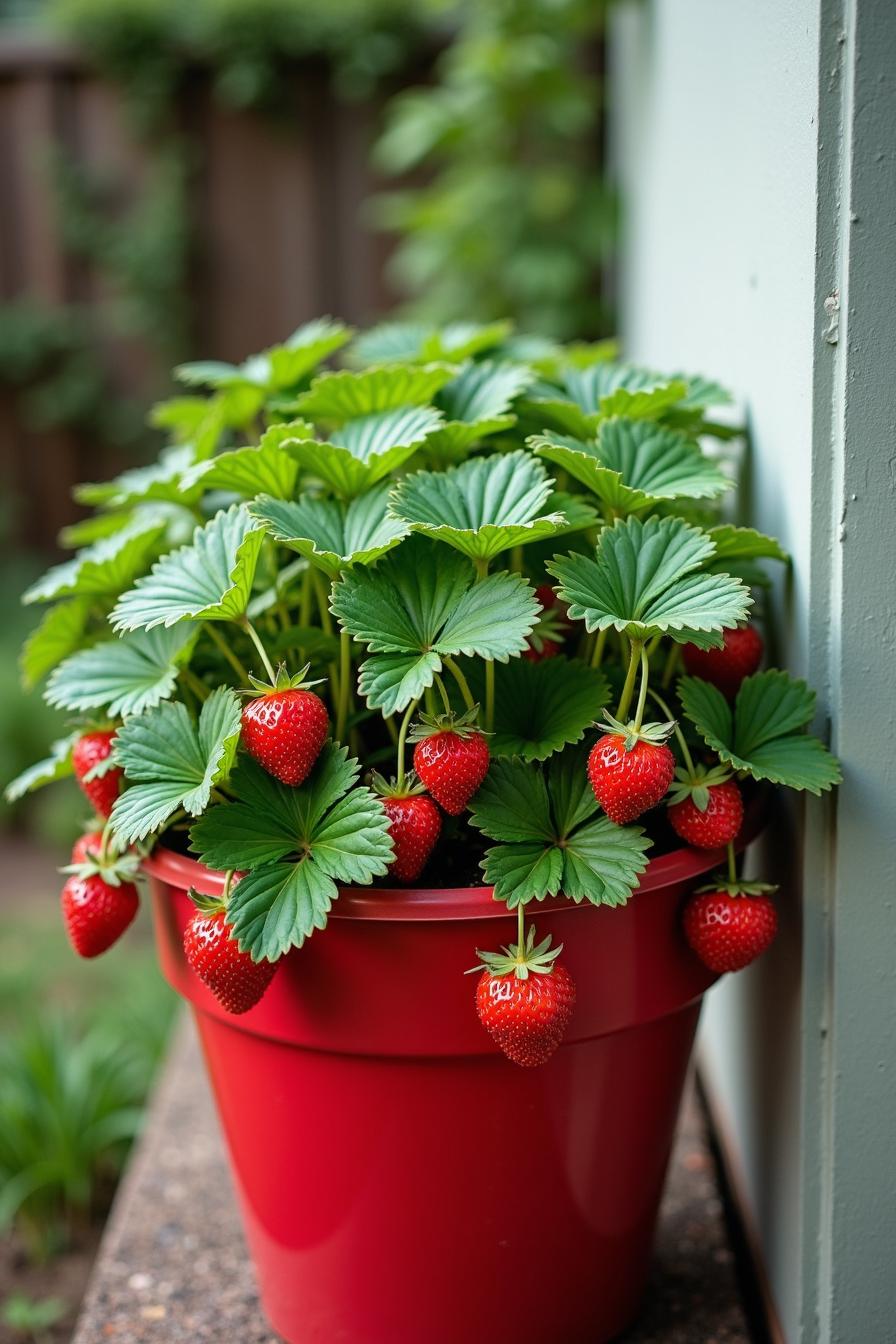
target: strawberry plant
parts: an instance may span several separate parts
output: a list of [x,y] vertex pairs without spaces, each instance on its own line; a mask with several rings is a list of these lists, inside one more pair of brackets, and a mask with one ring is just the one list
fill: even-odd
[[725,869],[685,912],[684,934],[711,968],[745,965],[775,933],[768,888],[740,876],[736,850],[747,804],[763,783],[819,793],[838,782],[838,764],[807,728],[815,713],[813,692],[781,670],[758,670],[763,649],[754,606],[770,583],[764,565],[787,560],[776,540],[726,521],[733,476],[725,453],[732,431],[711,415],[726,393],[703,377],[667,376],[620,362],[609,345],[561,347],[512,334],[506,323],[427,330],[393,323],[359,335],[325,319],[239,366],[208,361],[176,371],[186,390],[154,413],[173,437],[156,464],[78,492],[95,511],[67,533],[80,549],[31,587],[24,600],[48,608],[22,655],[25,679],[73,716],[72,733],[9,787],[13,796],[73,773],[98,816],[76,851],[65,907],[80,952],[91,956],[115,939],[133,914],[132,876],[141,852],[162,843],[228,875],[221,901],[200,899],[185,940],[190,963],[231,1012],[247,1011],[267,989],[279,958],[320,932],[345,886],[423,881],[430,890],[486,883],[518,918],[517,942],[482,954],[476,1002],[486,1028],[517,1063],[540,1063],[557,1047],[574,1006],[575,986],[548,939],[537,940],[529,909],[551,897],[614,907],[630,900],[651,855],[684,843],[718,853]]

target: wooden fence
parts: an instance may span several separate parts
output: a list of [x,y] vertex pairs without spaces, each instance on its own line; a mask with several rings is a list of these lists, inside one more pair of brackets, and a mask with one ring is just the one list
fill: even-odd
[[[188,226],[194,244],[189,267],[188,298],[192,316],[192,354],[235,361],[282,338],[301,322],[323,312],[361,323],[387,310],[393,299],[384,276],[389,244],[365,225],[364,202],[379,186],[368,165],[368,148],[381,110],[377,103],[349,104],[335,99],[324,65],[310,62],[295,69],[289,114],[275,124],[257,113],[229,109],[214,98],[210,74],[198,68],[187,75],[175,112],[194,161],[188,189]],[[124,197],[138,193],[150,166],[146,149],[130,132],[121,94],[93,72],[78,53],[58,42],[0,38],[0,304],[28,297],[49,306],[74,303],[100,311],[110,298],[106,281],[94,269],[73,258],[61,236],[56,189],[48,165],[48,150],[61,148],[68,161],[87,172],[113,176]],[[75,481],[103,476],[123,465],[119,454],[67,431],[35,433],[24,426],[15,393],[0,385],[0,483],[13,519],[12,541],[46,548],[72,513],[68,492]],[[145,344],[110,332],[103,338],[103,358],[115,388],[142,399],[163,377]]]

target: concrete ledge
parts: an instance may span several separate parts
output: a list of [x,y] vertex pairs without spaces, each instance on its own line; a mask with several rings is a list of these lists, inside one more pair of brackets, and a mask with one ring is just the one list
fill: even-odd
[[[72,1344],[279,1344],[261,1314],[203,1064],[192,1025],[185,1021],[178,1031],[151,1106],[147,1127],[118,1193]],[[686,1101],[661,1216],[655,1267],[642,1318],[619,1344],[748,1344],[750,1338],[738,1290],[702,1116],[691,1091]]]

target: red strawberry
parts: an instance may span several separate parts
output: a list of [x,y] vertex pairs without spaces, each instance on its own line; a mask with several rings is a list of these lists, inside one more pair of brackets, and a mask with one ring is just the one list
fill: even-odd
[[721,649],[701,649],[691,644],[683,645],[683,656],[685,667],[689,673],[713,684],[729,699],[734,699],[742,681],[758,669],[763,653],[763,641],[755,626],[750,624],[723,631],[724,644]]
[[[722,848],[735,839],[740,830],[743,819],[744,808],[740,790],[734,780],[729,779],[718,783],[698,784],[689,795],[671,804],[667,809],[669,820],[674,830],[687,844],[700,849]],[[698,804],[705,801],[703,811]]]
[[103,878],[98,870],[84,876],[75,873],[67,879],[62,891],[62,910],[69,938],[75,951],[81,956],[87,958],[95,957],[105,951],[119,938],[135,917],[139,903],[137,890],[133,883],[124,882],[114,885]]
[[73,767],[78,784],[97,813],[104,817],[108,817],[119,794],[123,775],[121,768],[113,766],[97,777],[88,780],[86,776],[98,765],[108,759],[112,750],[114,731],[94,731],[83,734],[75,743],[72,755]]
[[413,730],[412,737],[416,742],[413,759],[415,771],[437,802],[451,815],[459,815],[479,788],[488,770],[490,755],[486,737],[472,727],[476,711],[471,711],[459,718],[452,715],[432,717],[421,715],[421,724]]
[[515,1063],[524,1067],[534,1067],[545,1063],[557,1049],[565,1033],[576,999],[575,984],[567,969],[555,961],[563,947],[549,951],[550,937],[534,947],[534,930],[530,928],[525,950],[519,955],[519,944],[512,944],[500,953],[477,953],[486,967],[476,985],[476,1007],[480,1021],[506,1056]]
[[561,652],[571,624],[566,614],[568,609],[566,604],[560,602],[553,588],[548,584],[537,586],[535,592],[542,609],[537,623],[528,640],[528,646],[523,652],[522,657],[528,661],[537,662],[552,658]]
[[422,787],[412,772],[401,784],[387,783],[381,776],[374,774],[372,782],[374,789],[380,796],[389,820],[389,832],[394,848],[394,857],[388,871],[400,881],[409,882],[419,877],[440,835],[442,825],[441,814],[431,799],[422,793]]
[[740,970],[760,956],[772,942],[777,931],[777,913],[771,900],[764,894],[736,894],[728,890],[715,890],[697,894],[687,904],[684,915],[684,930],[688,943],[703,963],[711,970],[719,973]]
[[240,950],[227,922],[224,908],[218,903],[204,902],[193,914],[184,932],[184,951],[189,965],[212,992],[225,1009],[232,1014],[243,1014],[256,1005],[264,995],[276,971],[276,964],[267,960],[253,961],[250,954]]
[[630,822],[655,805],[664,797],[672,782],[675,770],[675,759],[670,749],[661,742],[649,739],[658,735],[661,725],[647,725],[639,731],[647,737],[628,735],[615,729],[600,737],[589,755],[588,774],[595,796],[609,818],[620,825]]
[[102,847],[103,831],[95,830],[82,835],[76,840],[72,849],[70,862],[74,865],[79,865],[99,856]]
[[251,678],[253,685],[265,693],[246,704],[242,714],[242,741],[248,751],[266,771],[284,784],[295,786],[302,784],[312,769],[326,739],[329,728],[329,718],[324,702],[313,692],[301,687],[307,668],[291,679],[281,666],[274,686],[266,685]]

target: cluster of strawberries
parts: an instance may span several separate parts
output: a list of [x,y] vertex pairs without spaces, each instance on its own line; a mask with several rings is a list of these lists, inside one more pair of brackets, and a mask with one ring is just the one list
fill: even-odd
[[[687,767],[678,768],[666,740],[673,723],[636,728],[612,720],[591,751],[587,768],[592,789],[607,816],[618,825],[628,824],[671,794],[667,817],[680,838],[697,849],[717,850],[732,846],[741,829],[745,807],[738,784],[726,769],[694,767],[682,738]],[[480,786],[490,765],[487,739],[474,725],[475,715],[423,717],[414,731],[413,771],[394,781],[373,778],[389,820],[394,853],[390,871],[397,880],[410,883],[419,877],[443,829],[440,807],[450,816],[460,815]],[[527,1067],[545,1062],[560,1044],[575,1002],[575,983],[547,939],[535,947],[533,929],[525,939],[521,920],[519,941],[498,953],[483,953],[475,1004],[482,1023],[508,1057]],[[132,922],[139,904],[134,881],[140,855],[116,851],[109,826],[83,835],[76,843],[61,899],[70,942],[81,956],[94,957],[109,948]],[[330,729],[329,717],[322,699],[301,684],[269,689],[246,704],[242,716],[242,744],[266,771],[289,787],[299,787],[311,772]],[[776,935],[776,912],[768,896],[733,878],[726,884],[716,884],[692,898],[685,911],[684,932],[695,953],[714,971],[738,970],[759,955]],[[253,961],[232,938],[225,911],[234,876],[229,875],[223,898],[200,897],[183,936],[186,960],[230,1013],[244,1013],[260,1000],[275,973],[275,963]],[[704,651],[688,645],[684,650],[685,667],[733,698],[743,678],[757,669],[763,642],[753,626],[727,631],[722,649]],[[112,731],[85,732],[74,747],[75,776],[98,816],[108,819],[121,788],[122,771],[111,762]],[[552,657],[565,637],[566,620],[550,587],[537,591],[546,615],[530,644],[531,658]]]

